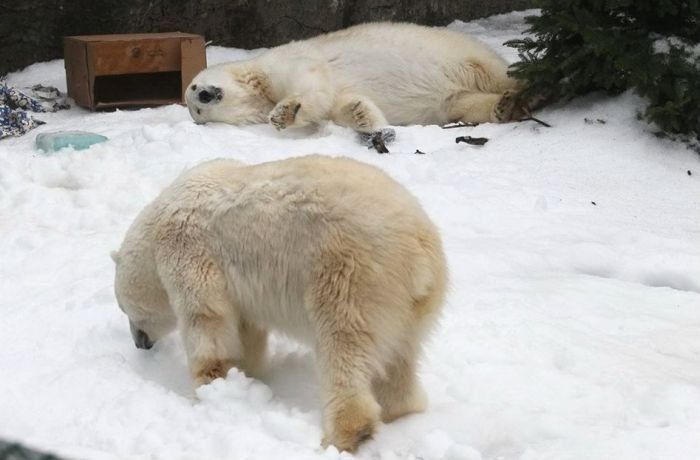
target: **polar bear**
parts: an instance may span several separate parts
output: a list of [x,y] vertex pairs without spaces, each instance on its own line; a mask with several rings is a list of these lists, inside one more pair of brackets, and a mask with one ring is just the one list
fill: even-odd
[[213,66],[201,71],[186,90],[185,97],[190,112],[196,123],[215,121],[239,125],[269,122],[279,130],[315,124],[328,120],[366,134],[380,133],[386,125],[441,124],[449,122],[503,122],[521,118],[523,112],[516,104],[515,94],[521,85],[507,75],[508,64],[487,45],[468,35],[443,28],[432,28],[413,24],[381,22],[365,24],[272,48],[254,59]]
[[415,374],[422,341],[435,323],[446,291],[447,269],[438,230],[410,192],[377,168],[350,159],[313,155],[248,166],[232,160],[215,160],[201,164],[182,174],[139,214],[127,232],[120,249],[112,255],[116,265],[115,292],[119,307],[127,314],[136,347],[145,349],[177,327],[181,335],[195,385],[199,387],[225,375],[234,366],[255,377],[264,359],[268,331],[277,330],[310,345],[315,352],[323,396],[324,445],[332,444],[341,450],[353,451],[362,440],[370,436],[379,420],[387,422],[408,413],[423,411],[427,401]]

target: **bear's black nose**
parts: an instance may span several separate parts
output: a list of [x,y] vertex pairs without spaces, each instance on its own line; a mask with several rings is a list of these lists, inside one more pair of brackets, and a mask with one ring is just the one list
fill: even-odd
[[211,101],[214,97],[212,93],[206,90],[201,90],[198,95],[199,101],[203,103],[207,103]]
[[136,347],[140,349],[150,349],[153,347],[154,343],[143,330],[138,330],[134,338]]
[[201,89],[198,93],[198,98],[200,102],[206,104],[212,101],[218,101],[222,99],[222,89],[215,87],[208,87]]
[[131,333],[135,344],[137,348],[142,349],[150,349],[155,344],[150,338],[147,333],[140,329],[130,320],[129,323]]

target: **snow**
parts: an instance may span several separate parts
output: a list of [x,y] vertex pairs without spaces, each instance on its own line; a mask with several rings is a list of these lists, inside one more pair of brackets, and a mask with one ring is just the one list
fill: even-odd
[[[428,411],[385,425],[355,454],[361,459],[522,459],[698,459],[700,453],[700,157],[679,143],[654,137],[651,129],[635,118],[644,102],[630,93],[612,99],[592,96],[538,113],[553,129],[530,122],[444,130],[436,126],[397,127],[391,155],[379,155],[359,144],[353,132],[330,124],[316,132],[280,133],[265,125],[239,128],[220,124],[194,125],[183,106],[92,114],[80,108],[36,117],[48,122],[24,137],[0,141],[0,436],[73,458],[106,459],[339,459],[352,455],[318,447],[321,439],[319,388],[310,351],[278,336],[273,339],[269,370],[263,381],[250,380],[238,372],[193,392],[179,338],[173,334],[149,351],[136,350],[112,292],[113,266],[109,256],[140,209],[185,168],[214,157],[229,157],[255,163],[314,152],[351,156],[384,169],[415,193],[442,231],[451,272],[451,286],[442,321],[427,347],[420,373],[431,402]],[[35,134],[63,129],[91,130],[111,139],[82,152],[67,150],[48,156],[33,150]],[[449,26],[476,34],[514,61],[516,52],[499,44],[523,31],[522,12]],[[8,75],[11,85],[52,84],[65,89],[63,61],[51,61]],[[252,52],[214,47],[208,49],[209,63],[247,57]],[[459,134],[490,138],[483,148],[454,142]],[[606,120],[606,124],[584,122],[584,118]]]
[[700,58],[700,43],[694,43],[686,39],[676,36],[664,36],[655,33],[650,36],[654,40],[653,45],[654,52],[658,54],[669,54],[672,49],[681,49],[688,53],[688,62],[692,63],[694,59]]

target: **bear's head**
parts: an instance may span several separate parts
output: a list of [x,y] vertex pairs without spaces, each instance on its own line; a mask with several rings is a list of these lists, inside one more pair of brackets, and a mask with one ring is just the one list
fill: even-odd
[[274,105],[269,95],[267,80],[264,74],[252,70],[244,63],[234,63],[213,66],[203,70],[195,77],[185,92],[185,97],[188,108],[192,117],[196,123],[221,122],[237,125],[242,125],[267,122],[267,118]]
[[115,263],[115,293],[119,308],[127,315],[132,336],[136,347],[142,349],[150,349],[154,343],[176,328],[176,318],[173,312],[167,295],[154,268],[145,259],[133,253],[123,255],[114,251],[111,255]]

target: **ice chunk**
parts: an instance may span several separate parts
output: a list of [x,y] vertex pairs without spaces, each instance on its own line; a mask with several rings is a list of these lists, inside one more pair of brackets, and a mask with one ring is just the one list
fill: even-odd
[[94,133],[82,131],[58,131],[60,132],[42,133],[37,135],[35,142],[36,148],[47,153],[57,151],[66,147],[72,147],[76,150],[83,150],[88,148],[94,144],[106,141],[107,137]]

